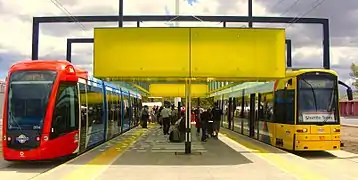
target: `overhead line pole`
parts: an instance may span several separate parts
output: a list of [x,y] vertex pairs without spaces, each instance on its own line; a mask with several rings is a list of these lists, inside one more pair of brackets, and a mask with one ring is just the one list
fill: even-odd
[[252,28],[253,26],[252,18],[253,16],[253,1],[252,0],[248,0],[248,15],[249,19],[248,24],[249,28]]
[[123,13],[124,15],[123,10],[123,3],[124,5],[123,1],[125,0],[119,0],[119,4],[118,19],[118,27],[123,27],[123,20],[124,22]]
[[[175,14],[176,16],[180,16],[180,4],[179,0],[175,0]],[[175,21],[175,27],[179,27],[179,21]]]

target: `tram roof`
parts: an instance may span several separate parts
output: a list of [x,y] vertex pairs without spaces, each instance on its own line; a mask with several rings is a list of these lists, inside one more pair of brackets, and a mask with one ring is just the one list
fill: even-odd
[[[263,93],[264,92],[268,92],[274,89],[274,85],[275,81],[270,81],[268,82],[247,82],[228,88],[214,93],[210,95],[210,97],[221,96],[219,95],[224,95],[228,97],[238,97],[242,95],[242,92],[245,88],[245,95],[247,92],[247,94],[255,92],[259,92]],[[286,77],[295,77],[302,74],[312,72],[324,72],[329,73],[333,75],[338,76],[338,75],[335,71],[327,69],[309,68],[287,68],[286,73]]]

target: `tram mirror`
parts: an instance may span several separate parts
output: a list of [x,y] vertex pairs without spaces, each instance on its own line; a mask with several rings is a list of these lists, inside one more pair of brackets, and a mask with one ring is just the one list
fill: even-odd
[[348,100],[353,100],[353,93],[351,88],[349,88],[346,90],[347,94]]
[[291,86],[292,84],[292,79],[290,79],[286,82]]
[[290,85],[291,87],[292,83],[292,79],[291,79],[287,80],[287,81],[285,85],[285,89],[286,88]]

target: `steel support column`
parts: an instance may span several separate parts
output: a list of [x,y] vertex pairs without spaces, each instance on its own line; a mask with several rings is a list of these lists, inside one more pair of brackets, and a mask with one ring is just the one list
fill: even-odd
[[94,39],[92,38],[71,38],[67,39],[67,44],[66,55],[66,59],[67,61],[72,62],[72,44],[75,43],[82,43],[80,44],[89,43],[93,43],[94,41]]
[[189,77],[188,80],[187,80],[185,85],[186,103],[186,107],[185,105],[186,110],[185,127],[186,127],[185,136],[185,154],[191,154],[191,80]]
[[123,12],[124,8],[123,10],[124,3],[123,1],[125,0],[119,0],[119,4],[118,19],[118,27],[123,27],[123,16],[124,14]]
[[286,39],[286,63],[287,67],[292,67],[292,46],[291,41],[290,39]]
[[252,16],[253,18],[253,4],[252,0],[248,0],[248,15],[249,19],[248,23],[248,27],[251,28],[253,27]]

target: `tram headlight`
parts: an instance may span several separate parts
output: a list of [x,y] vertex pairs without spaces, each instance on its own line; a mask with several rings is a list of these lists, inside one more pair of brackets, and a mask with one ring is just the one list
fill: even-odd
[[333,131],[334,132],[340,132],[340,129],[338,129],[334,128]]
[[306,133],[307,131],[308,133],[308,129],[304,128],[302,129],[298,129],[295,131],[300,132]]

